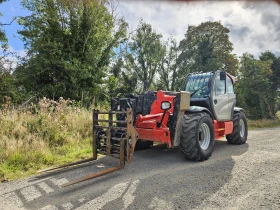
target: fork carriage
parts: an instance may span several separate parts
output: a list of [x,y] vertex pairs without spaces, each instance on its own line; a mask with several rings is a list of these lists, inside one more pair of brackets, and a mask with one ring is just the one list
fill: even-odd
[[[125,161],[131,164],[135,146],[138,139],[138,135],[133,125],[133,113],[131,109],[127,109],[127,111],[116,111],[102,112],[94,109],[92,115],[93,124],[92,129],[93,136],[92,137],[92,158],[90,158],[83,160],[67,164],[38,171],[39,172],[46,172],[50,171],[78,165],[96,160],[98,155],[99,154],[117,158],[119,159],[120,163],[118,166],[112,167],[99,172],[93,173],[63,185],[63,187],[69,186],[74,184],[105,175],[116,171],[121,169],[125,167]],[[107,116],[108,120],[103,119],[99,119],[99,115]],[[121,118],[126,120],[114,120],[114,115],[118,118],[120,118],[116,116],[121,116]]]

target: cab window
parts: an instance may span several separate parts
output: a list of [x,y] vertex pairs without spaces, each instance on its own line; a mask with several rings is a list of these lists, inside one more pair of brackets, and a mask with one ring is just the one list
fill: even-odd
[[215,92],[216,96],[222,95],[226,93],[226,84],[225,82],[227,81],[223,80],[220,80],[220,75],[218,75],[220,74],[216,75],[215,80]]
[[210,79],[213,73],[205,73],[201,74],[195,74],[188,76],[187,82],[186,84],[185,91],[187,91],[191,93],[192,95],[193,93],[192,98],[205,98],[209,96],[210,91],[209,86],[210,88],[209,83]]
[[230,77],[228,75],[226,79],[227,87],[227,92],[230,94],[234,94],[234,90],[232,81]]

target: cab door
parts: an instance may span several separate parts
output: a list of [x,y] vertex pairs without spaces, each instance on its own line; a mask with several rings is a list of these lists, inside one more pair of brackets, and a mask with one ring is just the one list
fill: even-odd
[[231,119],[231,111],[229,108],[229,101],[227,92],[226,79],[222,80],[220,78],[220,72],[218,72],[215,76],[214,80],[213,91],[212,99],[213,99],[212,103],[215,117],[216,117],[217,121],[226,121]]
[[229,119],[232,120],[231,117],[232,119],[233,110],[236,103],[236,95],[234,91],[233,82],[231,78],[227,75],[226,80],[227,93],[228,97],[228,100],[229,112],[230,110],[229,115],[230,113]]

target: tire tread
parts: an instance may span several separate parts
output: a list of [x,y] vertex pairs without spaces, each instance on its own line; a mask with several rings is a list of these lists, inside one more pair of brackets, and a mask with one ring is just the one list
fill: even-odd
[[184,115],[182,120],[180,122],[180,126],[182,126],[181,133],[181,138],[179,147],[182,152],[186,157],[186,158],[190,160],[201,161],[208,159],[209,158],[202,155],[197,147],[196,137],[197,133],[197,126],[200,121],[201,118],[205,117],[209,117],[208,113],[200,112],[199,113],[195,113],[186,115]]
[[[246,135],[245,138],[242,138],[240,135],[239,121],[241,117],[242,113],[236,112],[233,116],[233,132],[231,134],[227,135],[226,136],[227,142],[230,144],[240,145],[245,143],[247,139],[247,122],[244,122],[246,127],[245,134]],[[244,120],[245,119],[246,121],[246,118],[242,119]],[[245,117],[244,115],[243,117]]]

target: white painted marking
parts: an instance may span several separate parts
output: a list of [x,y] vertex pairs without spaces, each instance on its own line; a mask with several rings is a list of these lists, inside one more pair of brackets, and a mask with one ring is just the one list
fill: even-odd
[[0,202],[3,204],[0,204],[4,206],[8,207],[6,206],[22,207],[23,205],[22,201],[21,200],[16,194],[15,192],[11,192],[11,193],[4,194],[3,197],[5,198],[4,203]]
[[135,180],[130,186],[125,194],[122,199],[124,203],[124,209],[126,209],[131,205],[134,200],[135,196],[133,196],[133,194],[135,191],[137,187],[137,186],[140,182],[139,180]]
[[83,203],[85,200],[85,198],[80,198],[78,201],[81,203]]
[[69,210],[73,208],[75,206],[71,205],[73,204],[69,202],[62,205],[62,206],[65,210]]
[[34,186],[30,186],[25,188],[24,188],[21,190],[20,191],[27,201],[31,201],[36,199],[37,198],[41,197],[42,195]]
[[66,178],[63,178],[58,180],[54,178],[50,180],[55,184],[55,185],[60,186],[69,182]]
[[128,185],[128,181],[127,183],[122,183],[118,184],[111,188],[105,193],[99,197],[96,198],[90,201],[76,209],[77,210],[93,210],[91,209],[98,210],[102,208],[102,207],[106,205],[106,203],[110,202],[120,197],[124,192]]
[[168,210],[174,210],[173,203],[166,201],[162,199],[160,199],[156,196],[157,197],[154,197],[150,205],[149,204],[149,209],[158,210],[163,210],[161,209]]
[[40,209],[41,210],[58,210],[58,208],[57,207],[52,205],[47,205],[49,206],[46,206]]
[[100,164],[96,166],[99,168],[104,168],[105,167],[104,164]]
[[38,186],[44,191],[48,194],[49,193],[53,192],[55,191],[44,182],[40,182],[42,183],[38,183]]

